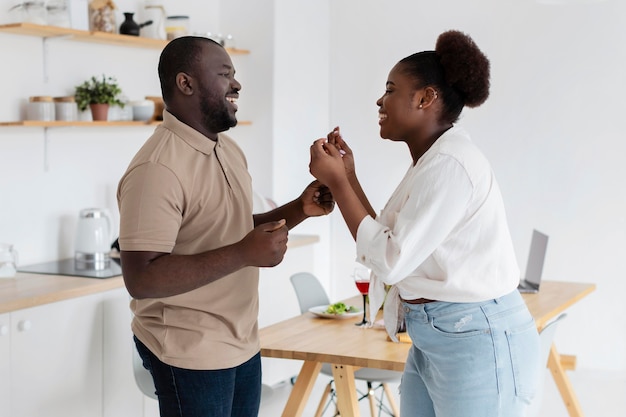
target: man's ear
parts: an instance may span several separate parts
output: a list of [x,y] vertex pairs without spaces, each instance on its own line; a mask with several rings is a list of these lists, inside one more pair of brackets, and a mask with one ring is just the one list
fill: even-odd
[[182,94],[187,95],[192,95],[194,87],[193,79],[194,78],[183,72],[181,72],[176,75],[176,87]]

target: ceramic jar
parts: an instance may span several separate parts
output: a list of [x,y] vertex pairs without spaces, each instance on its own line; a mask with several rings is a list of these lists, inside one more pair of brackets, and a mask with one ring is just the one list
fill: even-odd
[[155,107],[155,102],[150,100],[137,100],[129,103],[130,106],[132,106],[133,116],[133,121],[149,121],[153,118]]
[[55,121],[55,107],[52,96],[31,96],[28,101],[26,112],[26,120],[49,121]]
[[74,96],[67,96],[63,97],[54,97],[53,101],[55,106],[55,119],[59,121],[76,121],[78,118],[78,111]]

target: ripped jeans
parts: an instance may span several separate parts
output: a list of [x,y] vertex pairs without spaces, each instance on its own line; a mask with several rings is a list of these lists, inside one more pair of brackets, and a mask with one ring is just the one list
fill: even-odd
[[403,304],[407,329],[413,343],[408,356],[400,387],[401,417],[522,417],[535,392],[539,379],[543,374],[543,366],[539,363],[540,349],[538,333],[533,320],[519,292],[515,290],[508,295],[492,300],[476,303],[433,302],[425,304]]

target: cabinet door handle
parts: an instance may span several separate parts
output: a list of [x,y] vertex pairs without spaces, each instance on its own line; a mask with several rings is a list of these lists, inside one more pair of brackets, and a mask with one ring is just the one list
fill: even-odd
[[0,328],[0,336],[6,336],[9,332],[9,327],[6,325],[1,325]]
[[32,324],[30,320],[21,320],[20,322],[19,320],[17,327],[19,331],[28,331],[32,326]]

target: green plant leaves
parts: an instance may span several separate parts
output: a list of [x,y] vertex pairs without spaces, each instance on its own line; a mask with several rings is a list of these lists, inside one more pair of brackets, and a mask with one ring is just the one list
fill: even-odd
[[118,99],[122,91],[114,77],[103,75],[99,78],[93,76],[81,84],[75,87],[75,99],[79,110],[83,111],[87,109],[90,104],[100,104],[119,105],[120,107],[124,107],[124,103]]

